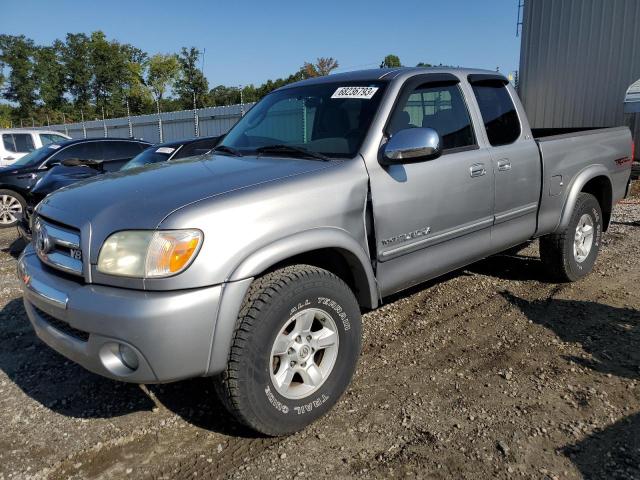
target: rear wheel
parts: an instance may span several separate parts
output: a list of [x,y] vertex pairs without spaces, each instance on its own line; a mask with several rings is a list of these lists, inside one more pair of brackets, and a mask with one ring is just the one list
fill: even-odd
[[25,210],[26,203],[23,197],[14,191],[1,189],[0,192],[0,228],[7,228],[16,226],[19,218]]
[[327,412],[337,401],[347,388],[357,365],[361,342],[361,321],[359,307],[353,293],[343,281],[328,271],[307,265],[296,265],[272,272],[254,282],[241,309],[227,369],[217,381],[217,391],[228,410],[242,423],[257,431],[269,435],[286,435],[302,429]]
[[601,208],[598,201],[593,195],[586,193],[580,193],[568,226],[564,231],[540,238],[540,252],[542,261],[556,280],[563,281],[575,281],[586,275],[592,270],[599,251],[603,227]]

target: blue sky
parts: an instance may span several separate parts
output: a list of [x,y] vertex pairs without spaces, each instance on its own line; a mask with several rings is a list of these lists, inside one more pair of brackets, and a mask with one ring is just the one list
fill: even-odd
[[518,0],[444,0],[352,1],[346,0],[298,1],[212,1],[138,0],[120,1],[23,0],[4,2],[0,33],[23,34],[41,44],[47,44],[69,32],[104,31],[108,37],[132,44],[150,53],[177,52],[183,46],[195,46],[206,51],[204,70],[211,87],[220,84],[232,85],[259,84],[268,79],[285,76],[296,71],[305,61],[312,61],[321,56],[332,56],[339,61],[341,71],[376,67],[387,53],[397,54],[404,65],[413,66],[420,61],[492,69],[498,67],[505,74],[518,68],[520,39],[515,36]]

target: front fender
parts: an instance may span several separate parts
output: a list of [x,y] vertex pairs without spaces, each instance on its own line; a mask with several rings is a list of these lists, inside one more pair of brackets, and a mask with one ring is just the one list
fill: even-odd
[[207,375],[216,375],[223,371],[226,366],[238,315],[253,279],[274,265],[294,256],[320,249],[330,248],[339,250],[349,255],[353,261],[357,261],[355,276],[360,288],[368,295],[368,306],[374,308],[378,302],[378,291],[374,273],[368,256],[355,239],[342,229],[329,227],[307,230],[273,242],[255,251],[239,263],[222,287],[221,299],[213,336],[209,365]]
[[367,293],[368,300],[366,305],[372,308],[377,305],[378,291],[375,277],[369,256],[356,240],[351,236],[345,230],[333,227],[323,227],[304,231],[273,242],[255,251],[246,258],[235,268],[228,281],[233,282],[257,276],[272,266],[294,256],[320,249],[336,249],[347,254],[357,263],[353,266],[359,271],[353,273],[359,288]]
[[562,211],[559,223],[555,230],[556,231],[562,231],[568,227],[569,223],[577,201],[578,196],[587,182],[596,177],[605,176],[611,185],[611,181],[610,174],[604,165],[590,165],[575,175],[569,187],[568,192]]

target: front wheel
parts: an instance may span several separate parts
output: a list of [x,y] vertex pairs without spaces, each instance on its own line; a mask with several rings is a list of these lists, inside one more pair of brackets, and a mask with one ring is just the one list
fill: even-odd
[[5,228],[13,227],[17,225],[19,218],[25,210],[26,203],[23,197],[19,194],[10,190],[0,189],[0,229]]
[[348,386],[356,367],[361,347],[361,318],[358,304],[349,287],[339,278],[326,270],[306,265],[296,265],[274,271],[255,281],[250,289],[240,313],[227,369],[216,382],[217,391],[228,410],[242,423],[259,432],[273,436],[289,434],[302,429],[323,415],[337,402]]
[[593,195],[586,193],[580,193],[568,226],[564,231],[540,238],[540,253],[542,261],[556,280],[563,281],[575,281],[585,276],[592,270],[599,251],[603,227],[601,208],[598,201]]

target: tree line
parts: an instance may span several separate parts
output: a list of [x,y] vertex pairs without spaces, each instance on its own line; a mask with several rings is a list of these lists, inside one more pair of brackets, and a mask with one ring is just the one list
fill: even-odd
[[[180,52],[151,55],[130,44],[107,38],[101,30],[89,34],[69,32],[63,40],[56,40],[50,45],[39,45],[23,35],[0,35],[0,94],[8,103],[0,103],[0,127],[42,125],[77,122],[82,118],[86,120],[117,117],[167,111],[254,102],[273,90],[289,83],[312,77],[327,75],[340,66],[333,57],[319,58],[314,63],[306,62],[295,72],[285,77],[267,81],[261,85],[231,86],[219,85],[211,88],[201,69],[201,51],[194,47],[182,47]],[[395,67],[401,65],[397,55],[387,55],[379,67]]]

